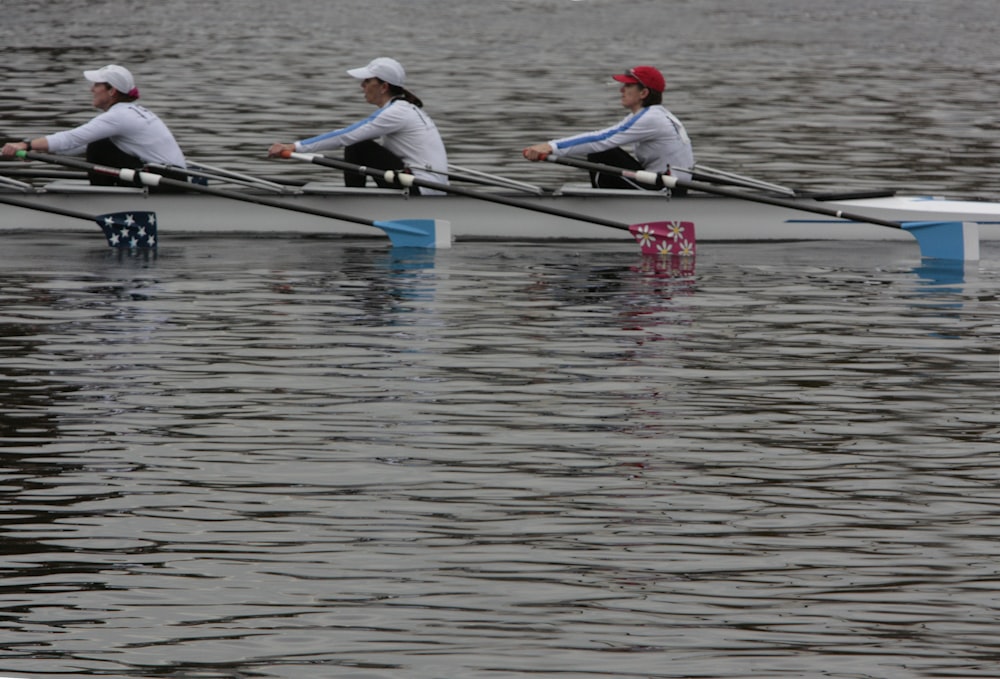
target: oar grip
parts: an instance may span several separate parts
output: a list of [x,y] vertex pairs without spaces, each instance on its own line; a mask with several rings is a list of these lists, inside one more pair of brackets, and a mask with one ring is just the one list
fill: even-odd
[[296,159],[303,160],[307,162],[312,162],[314,158],[323,158],[322,154],[306,153],[289,150],[285,150],[280,153],[282,158],[289,159]]
[[[668,175],[663,175],[645,170],[634,171],[633,176],[637,181],[654,186],[656,186],[661,180],[667,188],[672,188],[675,186],[676,180],[672,177]],[[673,183],[668,183],[669,180],[673,180]]]
[[415,179],[414,175],[407,173],[399,172],[392,170],[386,170],[383,176],[386,182],[391,183],[396,182],[406,188],[412,188],[415,184]]
[[146,172],[129,168],[122,168],[118,169],[101,166],[95,166],[94,170],[103,174],[116,175],[122,180],[128,183],[155,187],[159,185],[163,178],[160,174]]

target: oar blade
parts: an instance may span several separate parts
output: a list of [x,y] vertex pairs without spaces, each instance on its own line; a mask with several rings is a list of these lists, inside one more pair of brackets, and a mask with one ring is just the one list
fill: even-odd
[[116,248],[135,249],[147,249],[156,248],[158,243],[157,221],[155,212],[139,211],[102,214],[96,217],[96,221],[103,231],[109,245]]
[[929,258],[966,261],[978,261],[980,257],[978,224],[970,222],[910,222],[901,224],[902,228],[911,233],[917,239],[922,257]]
[[452,240],[450,222],[446,220],[434,219],[403,219],[390,221],[374,221],[373,225],[385,231],[394,247],[408,247],[438,249],[450,248]]
[[693,222],[685,221],[663,221],[661,222],[649,222],[629,225],[629,230],[639,244],[643,254],[656,255],[667,255],[694,256],[696,252],[695,227]]

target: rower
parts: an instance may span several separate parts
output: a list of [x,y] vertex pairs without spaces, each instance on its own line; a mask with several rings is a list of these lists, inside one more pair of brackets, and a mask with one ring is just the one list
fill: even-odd
[[[543,160],[548,156],[584,156],[591,162],[609,165],[628,170],[644,170],[659,174],[670,173],[672,168],[694,168],[694,156],[690,139],[681,121],[662,105],[665,80],[660,71],[652,66],[640,65],[611,77],[622,84],[620,88],[621,105],[631,111],[622,121],[603,129],[532,145],[523,150],[524,157],[533,161]],[[594,188],[639,189],[660,188],[641,185],[620,176],[590,171],[591,183]],[[684,180],[690,180],[690,173],[684,170],[674,169],[677,177]],[[672,196],[685,195],[686,189],[679,187],[672,189]],[[629,144],[633,145],[635,155],[630,154],[621,147]]]
[[[135,102],[140,96],[131,72],[123,66],[113,64],[94,70],[83,71],[84,76],[91,84],[92,105],[102,112],[86,123],[75,128],[19,142],[5,144],[0,151],[2,157],[12,157],[19,151],[32,151],[68,155],[85,155],[87,162],[121,168],[141,168],[149,162],[185,168],[185,157],[174,137],[166,125],[156,114]],[[89,176],[91,183],[97,185],[126,185],[118,178],[91,172]]]
[[[292,143],[274,143],[268,149],[268,157],[283,157],[288,153],[309,153],[344,148],[344,160],[355,165],[385,170],[408,170],[417,178],[447,185],[448,176],[429,169],[448,167],[446,150],[436,125],[427,113],[422,110],[423,102],[404,87],[405,71],[399,61],[380,56],[363,67],[347,70],[348,74],[359,80],[367,102],[378,109],[363,120],[342,128]],[[364,187],[368,175],[357,172],[345,172],[345,185],[352,187]],[[434,189],[414,187],[410,193],[427,195],[443,193]],[[388,187],[393,185],[380,178],[373,178],[379,186]],[[383,144],[375,142],[380,137]]]

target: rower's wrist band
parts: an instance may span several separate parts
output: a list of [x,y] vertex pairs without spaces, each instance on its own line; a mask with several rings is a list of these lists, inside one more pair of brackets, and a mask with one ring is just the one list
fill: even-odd
[[26,151],[32,151],[32,144],[31,139],[27,139],[23,140],[26,145]]

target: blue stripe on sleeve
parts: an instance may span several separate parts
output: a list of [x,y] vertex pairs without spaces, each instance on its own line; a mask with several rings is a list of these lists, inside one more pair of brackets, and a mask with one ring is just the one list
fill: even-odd
[[587,134],[567,140],[560,144],[560,148],[570,148],[577,145],[591,143],[604,140],[609,138],[632,127],[649,109],[643,107],[639,112],[624,121],[616,127],[607,129],[602,134]]
[[334,130],[299,142],[304,145],[313,144],[325,140],[340,136],[355,130],[373,121],[388,108],[379,108],[367,117],[346,127]]

